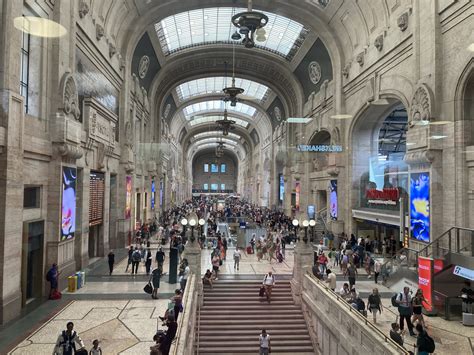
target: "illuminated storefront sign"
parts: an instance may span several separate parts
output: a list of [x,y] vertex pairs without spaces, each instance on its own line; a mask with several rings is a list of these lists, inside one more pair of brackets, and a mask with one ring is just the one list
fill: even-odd
[[284,201],[284,191],[285,193],[284,179],[283,174],[280,174],[279,177],[279,201],[282,202]]
[[366,196],[368,204],[391,205],[397,205],[400,197],[399,188],[384,188],[383,190],[371,189],[366,190]]
[[297,151],[300,152],[323,152],[338,153],[343,151],[343,147],[340,145],[326,145],[322,144],[324,145],[297,145]]
[[330,195],[330,218],[333,220],[337,220],[338,216],[338,197],[337,184],[337,180],[331,180],[329,185]]
[[467,279],[472,280],[474,281],[474,270],[466,268],[459,266],[455,266],[453,272],[453,274]]
[[69,167],[63,167],[62,173],[62,202],[61,225],[61,240],[65,240],[74,238],[75,228],[76,206],[76,188],[77,172],[75,168]]
[[432,311],[432,288],[433,266],[433,259],[421,257],[418,257],[418,270],[419,288],[423,291],[423,295],[427,302],[428,303],[423,303],[423,305],[427,311]]
[[308,219],[314,219],[315,217],[315,205],[308,205],[307,207],[307,211]]
[[430,243],[430,181],[429,172],[423,173],[412,173],[410,179],[410,225],[412,238],[423,242]]

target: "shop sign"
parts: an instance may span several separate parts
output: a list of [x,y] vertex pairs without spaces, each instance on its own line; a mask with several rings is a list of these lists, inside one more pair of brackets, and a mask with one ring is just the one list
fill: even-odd
[[466,268],[459,266],[456,265],[454,268],[453,274],[470,280],[474,281],[474,270]]
[[340,145],[331,145],[324,144],[320,145],[297,145],[297,151],[300,152],[321,152],[338,153],[343,151],[343,147]]
[[398,188],[384,188],[383,190],[371,189],[366,190],[366,197],[369,204],[393,205],[397,205],[398,201],[399,201],[400,195]]
[[427,303],[423,303],[423,305],[428,312],[432,311],[432,292],[433,286],[432,288],[433,274],[433,259],[429,258],[422,257],[418,257],[418,286],[422,291]]

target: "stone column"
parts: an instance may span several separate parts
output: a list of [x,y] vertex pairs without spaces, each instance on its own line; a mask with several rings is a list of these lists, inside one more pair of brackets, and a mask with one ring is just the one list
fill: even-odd
[[290,282],[292,290],[293,299],[296,304],[301,304],[301,300],[302,288],[304,275],[309,269],[310,271],[313,264],[313,251],[309,243],[305,243],[303,240],[304,234],[304,229],[302,228],[298,231],[299,239],[296,245],[294,251],[294,258],[293,277]]
[[198,299],[202,307],[203,303],[203,285],[201,279],[201,249],[197,241],[198,239],[198,228],[194,228],[194,241],[191,240],[191,228],[187,229],[186,234],[188,241],[185,246],[185,251],[184,256],[188,261],[191,272],[195,275],[196,288],[198,291]]

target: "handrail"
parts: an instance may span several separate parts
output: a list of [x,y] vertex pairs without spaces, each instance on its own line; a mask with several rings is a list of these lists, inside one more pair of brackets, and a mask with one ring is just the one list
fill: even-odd
[[451,233],[454,229],[456,232],[456,242],[457,252],[461,251],[460,246],[459,232],[460,230],[464,231],[468,231],[472,233],[474,233],[474,229],[468,228],[463,227],[453,226],[443,233],[438,237],[428,244],[421,249],[420,248],[419,253],[427,257],[430,255],[429,252],[431,247],[436,244],[437,247],[439,247],[439,241],[444,237],[447,235],[449,239],[449,252],[453,251],[452,250],[451,243],[452,237]]
[[399,350],[403,354],[409,354],[409,351],[394,341],[377,327],[372,323],[357,310],[352,307],[346,300],[313,275],[312,273],[308,271],[307,274],[312,279],[328,293],[333,297],[345,307],[353,314],[365,323],[365,325],[372,329],[376,333],[380,336],[384,338],[385,342],[387,342]]
[[[198,303],[197,312],[197,318],[198,316],[197,323],[197,337],[195,347],[195,354],[198,355],[199,355],[200,334],[200,324],[201,306],[201,301],[199,298],[199,294],[197,302]],[[197,282],[202,283],[202,279]],[[204,297],[203,293],[202,296],[203,297]]]

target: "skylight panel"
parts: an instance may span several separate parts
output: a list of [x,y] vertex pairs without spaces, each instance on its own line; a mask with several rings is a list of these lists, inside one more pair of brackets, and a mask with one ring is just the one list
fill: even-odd
[[[222,91],[224,87],[230,87],[232,84],[232,78],[220,77],[209,77],[198,79],[183,83],[176,88],[177,95],[182,102],[190,98],[202,95],[223,93]],[[264,102],[269,93],[269,88],[262,84],[249,80],[236,77],[235,82],[236,87],[240,87],[245,90],[244,95],[254,98],[259,101]]]
[[211,100],[197,103],[186,106],[183,111],[185,115],[188,120],[193,116],[198,114],[198,113],[202,114],[211,111],[223,111],[227,108],[228,111],[229,112],[237,112],[248,116],[252,116],[256,113],[256,109],[253,107],[245,104],[239,103],[234,107],[229,105],[230,106],[226,107],[225,101],[217,100]]
[[[200,139],[202,138],[215,136],[222,135],[222,131],[212,131],[208,132],[204,132],[194,135],[195,140],[196,139]],[[229,133],[228,136],[236,139],[240,139],[241,137],[238,135],[234,133]]]
[[196,143],[200,145],[202,144],[211,143],[217,143],[222,142],[226,144],[235,145],[239,144],[236,141],[224,138],[221,138],[215,137],[213,138],[208,138],[202,139],[197,142]]
[[[224,119],[223,118],[223,116],[204,116],[206,117],[201,117],[194,119],[189,122],[190,126],[196,126],[202,124],[210,123],[214,123],[218,120]],[[248,122],[238,118],[234,117],[228,117],[229,120],[232,120],[236,122],[236,125],[246,128],[250,125],[249,124]]]
[[[241,42],[233,42],[230,37],[236,29],[231,22],[231,17],[236,13],[248,10],[241,8],[219,7],[193,10],[177,14],[170,16],[155,24],[155,28],[162,48],[165,55],[169,55],[182,49],[199,45],[221,43],[235,43],[241,45]],[[256,47],[271,51],[291,60],[294,55],[309,31],[301,24],[288,18],[272,13],[261,11],[269,17],[268,25],[264,27],[267,33],[267,40],[264,42],[256,42]]]

